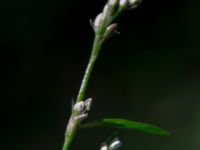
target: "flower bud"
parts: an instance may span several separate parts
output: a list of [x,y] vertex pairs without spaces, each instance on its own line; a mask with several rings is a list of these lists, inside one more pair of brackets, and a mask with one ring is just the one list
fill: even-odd
[[103,13],[107,13],[109,11],[109,7],[107,3],[104,7],[103,12]]
[[104,37],[106,39],[113,35],[115,33],[116,33],[118,26],[118,24],[116,23],[112,23],[114,24],[109,25],[106,29]]
[[125,8],[127,6],[128,2],[127,0],[120,0],[119,4],[121,8]]
[[82,102],[78,102],[73,106],[73,110],[77,112],[82,112],[84,110],[85,106],[84,102],[80,101]]
[[101,146],[100,150],[108,150],[108,146],[104,144],[104,145]]
[[115,150],[119,148],[122,144],[120,140],[117,138],[115,138],[111,143],[109,146],[109,150]]
[[88,111],[90,110],[92,103],[92,98],[87,98],[89,99],[85,100],[84,104],[85,106],[85,110]]
[[130,9],[133,9],[137,7],[141,4],[142,0],[128,0],[128,5]]
[[103,14],[101,12],[96,18],[93,25],[94,25],[94,29],[96,33],[97,32],[101,23],[102,17]]

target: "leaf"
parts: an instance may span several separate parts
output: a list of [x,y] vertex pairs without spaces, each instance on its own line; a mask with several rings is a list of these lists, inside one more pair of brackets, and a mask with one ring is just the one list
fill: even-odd
[[144,123],[137,122],[129,120],[123,119],[106,118],[103,118],[103,119],[95,121],[90,123],[83,124],[79,127],[82,128],[90,128],[102,126],[117,128],[129,129],[133,130],[137,130],[152,134],[163,135],[170,135],[170,132],[167,131],[163,129],[153,125]]

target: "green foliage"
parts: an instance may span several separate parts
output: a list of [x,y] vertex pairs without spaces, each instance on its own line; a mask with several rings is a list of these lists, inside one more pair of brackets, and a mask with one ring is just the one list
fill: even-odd
[[126,129],[137,130],[152,134],[161,135],[169,135],[171,134],[167,131],[163,129],[153,125],[144,123],[137,122],[129,120],[123,119],[106,118],[99,120],[90,123],[82,124],[81,123],[80,128],[90,128],[103,126],[108,127],[119,128]]

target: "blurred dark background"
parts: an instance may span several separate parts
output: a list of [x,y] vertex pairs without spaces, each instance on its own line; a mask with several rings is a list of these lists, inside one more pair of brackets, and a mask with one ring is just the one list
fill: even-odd
[[[145,0],[137,10],[124,13],[117,21],[120,25],[120,35],[114,37],[105,43],[95,67],[86,97],[94,97],[94,103],[88,121],[104,117],[121,117],[154,124],[167,129],[173,133],[170,137],[162,137],[136,132],[103,128],[89,129],[79,132],[71,148],[75,150],[86,149],[97,150],[102,142],[114,132],[117,131],[123,143],[123,150],[200,150],[200,144],[200,48],[199,39],[200,31],[200,2],[196,0],[175,0],[171,1],[163,0]],[[90,18],[94,18],[101,10],[107,0],[17,0],[1,0],[0,5],[0,47],[1,91],[0,96],[1,116],[1,150],[60,150],[63,143],[63,137],[67,120],[70,114],[71,100],[76,98],[82,77],[90,54],[91,46],[94,35],[89,23]]]

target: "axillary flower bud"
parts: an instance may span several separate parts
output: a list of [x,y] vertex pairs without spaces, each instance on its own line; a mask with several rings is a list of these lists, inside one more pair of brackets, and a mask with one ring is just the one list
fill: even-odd
[[117,30],[118,26],[118,24],[116,23],[112,23],[114,24],[109,25],[106,29],[104,37],[106,39],[115,34]]
[[80,101],[82,102],[78,102],[73,106],[73,110],[77,112],[82,112],[84,110],[85,106],[84,102]]
[[142,0],[128,0],[128,7],[131,9],[133,9],[137,7],[141,4]]

